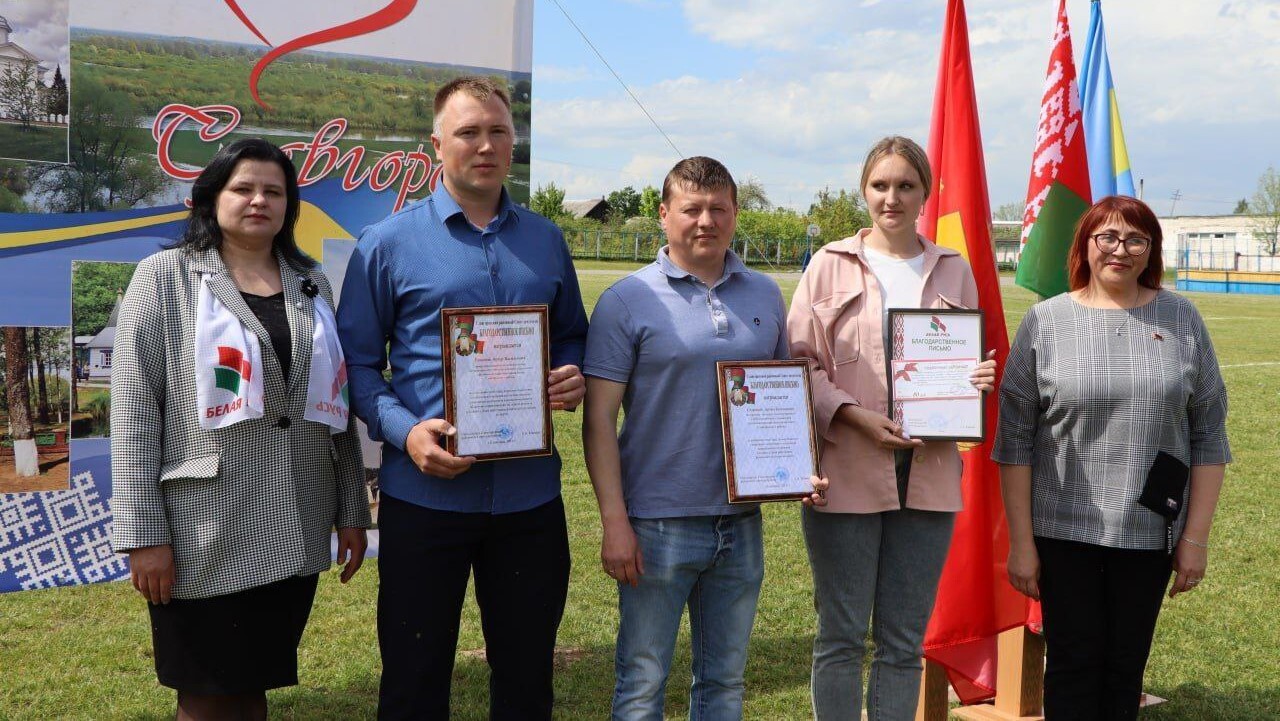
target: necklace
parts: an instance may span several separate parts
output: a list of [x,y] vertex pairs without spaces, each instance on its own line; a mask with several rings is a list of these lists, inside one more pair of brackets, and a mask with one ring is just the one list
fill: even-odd
[[1138,304],[1142,294],[1141,286],[1137,291],[1132,302],[1121,309],[1125,311],[1125,316],[1123,321],[1115,328],[1114,332],[1117,337],[1121,336],[1123,331],[1127,326],[1130,320],[1139,308]]

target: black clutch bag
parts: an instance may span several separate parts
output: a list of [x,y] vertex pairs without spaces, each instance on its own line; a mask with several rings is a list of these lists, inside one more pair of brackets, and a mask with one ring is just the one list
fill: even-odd
[[1142,492],[1138,499],[1138,504],[1166,518],[1166,551],[1172,554],[1174,545],[1173,532],[1173,524],[1183,508],[1183,498],[1189,478],[1189,467],[1170,454],[1160,451],[1147,475]]
[[1189,467],[1170,454],[1160,451],[1157,455],[1152,467],[1148,473],[1138,503],[1172,522],[1182,511],[1184,494],[1189,478]]

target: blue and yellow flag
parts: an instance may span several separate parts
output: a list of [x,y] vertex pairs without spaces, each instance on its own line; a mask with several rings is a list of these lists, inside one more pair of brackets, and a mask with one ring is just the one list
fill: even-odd
[[1080,88],[1092,197],[1099,199],[1112,195],[1136,196],[1134,184],[1109,64],[1100,0],[1092,0],[1091,15],[1083,61],[1080,67]]

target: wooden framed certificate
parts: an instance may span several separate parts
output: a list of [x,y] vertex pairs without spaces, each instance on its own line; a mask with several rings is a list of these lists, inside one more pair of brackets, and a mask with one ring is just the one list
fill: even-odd
[[716,364],[723,435],[728,498],[730,503],[739,503],[801,499],[813,493],[811,477],[817,473],[818,458],[807,360],[722,362]]
[[545,304],[527,306],[448,308],[441,310],[445,406],[445,419],[457,429],[456,435],[446,438],[446,449],[453,454],[484,460],[551,455],[553,442],[550,406],[548,398],[549,350],[548,308]]
[[969,376],[984,356],[983,315],[982,310],[936,309],[890,309],[887,313],[890,331],[887,359],[888,397],[891,418],[902,426],[907,436],[927,440],[944,440],[980,442],[985,438],[984,397],[972,384]]

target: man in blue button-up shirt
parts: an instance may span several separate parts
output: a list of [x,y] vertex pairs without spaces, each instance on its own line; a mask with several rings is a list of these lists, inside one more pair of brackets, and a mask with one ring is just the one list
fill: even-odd
[[[549,305],[551,367],[548,396],[553,409],[572,410],[582,399],[585,383],[581,375],[587,320],[571,258],[559,230],[549,221],[512,203],[503,185],[511,163],[514,131],[506,92],[486,78],[468,77],[451,82],[436,93],[433,141],[444,184],[425,200],[365,229],[348,266],[337,321],[348,365],[353,406],[375,440],[382,441],[378,631],[383,664],[379,718],[448,718],[451,677],[461,611],[469,576],[474,571],[491,673],[491,719],[550,719],[552,706],[552,665],[555,637],[565,604],[570,561],[560,483],[560,456],[501,460],[477,464],[446,452],[441,437],[455,433],[444,417],[440,312],[447,307]],[[391,379],[383,378],[389,360]]]

